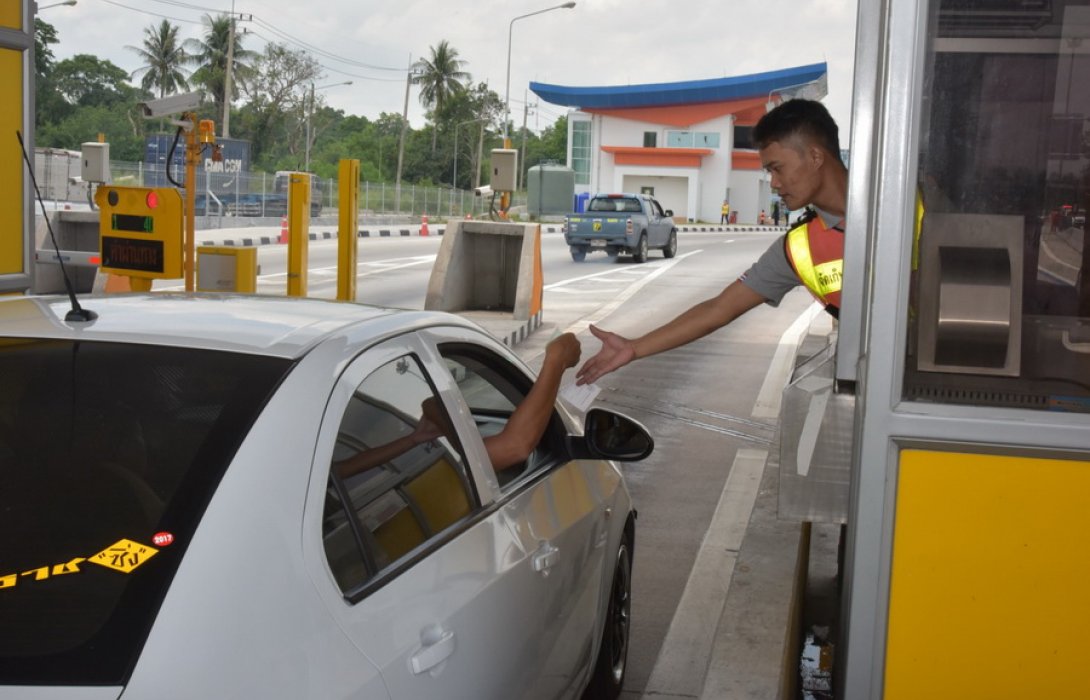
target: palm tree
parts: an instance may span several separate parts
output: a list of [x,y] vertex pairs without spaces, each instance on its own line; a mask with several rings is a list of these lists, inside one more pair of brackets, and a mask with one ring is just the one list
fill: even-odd
[[423,105],[433,111],[433,120],[435,124],[432,149],[434,154],[436,147],[436,138],[439,117],[442,113],[444,104],[448,96],[463,89],[471,77],[469,73],[462,70],[466,62],[458,58],[458,51],[444,39],[436,46],[430,47],[431,54],[430,59],[422,58],[413,64],[412,84],[421,85],[420,100]]
[[143,47],[125,46],[138,55],[146,64],[132,73],[133,78],[142,73],[141,87],[151,93],[157,91],[160,98],[190,87],[182,68],[189,59],[178,38],[179,27],[165,19],[157,26],[153,24],[144,29]]
[[[225,98],[225,88],[227,68],[228,47],[231,42],[231,28],[232,20],[230,14],[222,14],[215,17],[205,14],[202,20],[206,28],[203,39],[187,39],[184,45],[190,55],[190,63],[197,66],[191,77],[193,82],[204,87],[213,98],[215,115],[221,114]],[[242,48],[242,33],[236,29],[234,36],[234,46],[232,60],[232,99],[240,79],[250,68],[249,62],[257,56],[254,52]]]

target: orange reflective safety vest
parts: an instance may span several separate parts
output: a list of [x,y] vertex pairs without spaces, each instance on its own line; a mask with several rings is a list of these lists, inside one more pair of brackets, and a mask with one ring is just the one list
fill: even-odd
[[785,239],[786,257],[802,283],[834,318],[838,315],[843,275],[844,231],[836,227],[826,227],[821,216],[816,215],[803,221],[787,233]]

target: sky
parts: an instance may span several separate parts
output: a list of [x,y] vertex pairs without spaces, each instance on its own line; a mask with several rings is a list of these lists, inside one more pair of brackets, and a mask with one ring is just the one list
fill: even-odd
[[[259,52],[267,42],[282,42],[311,53],[326,69],[316,89],[329,106],[372,119],[384,112],[401,113],[404,106],[407,66],[444,39],[457,50],[474,82],[484,82],[504,99],[509,28],[512,32],[510,72],[510,110],[514,124],[521,124],[525,105],[530,104],[527,125],[537,133],[568,112],[569,108],[544,102],[527,90],[530,81],[572,86],[624,85],[695,80],[743,75],[827,61],[829,94],[823,99],[841,130],[842,146],[848,142],[856,18],[856,0],[579,0],[573,9],[557,9],[511,21],[516,17],[561,4],[562,0],[295,0],[78,0],[75,6],[46,7],[57,0],[39,0],[40,18],[57,28],[59,43],[52,47],[57,61],[83,52],[107,59],[131,73],[142,66],[139,57],[126,46],[142,46],[144,29],[166,18],[179,25],[182,38],[202,36],[202,15],[233,11],[254,17],[238,24],[246,31],[243,46]],[[411,89],[408,120],[417,129],[426,120],[417,87]]]

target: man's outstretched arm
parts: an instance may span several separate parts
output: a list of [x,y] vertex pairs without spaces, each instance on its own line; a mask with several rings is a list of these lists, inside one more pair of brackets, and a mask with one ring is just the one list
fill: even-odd
[[570,333],[565,333],[549,343],[541,370],[531,390],[511,415],[503,430],[499,434],[485,438],[484,443],[494,470],[499,471],[517,465],[526,460],[543,435],[553,411],[561,380],[565,370],[576,365],[580,357],[581,349],[579,341]]
[[696,304],[669,322],[636,339],[631,339],[591,326],[592,333],[602,341],[603,347],[595,356],[587,360],[577,373],[577,383],[588,384],[634,360],[675,348],[698,339],[726,325],[742,314],[767,300],[740,280],[736,280],[715,297]]

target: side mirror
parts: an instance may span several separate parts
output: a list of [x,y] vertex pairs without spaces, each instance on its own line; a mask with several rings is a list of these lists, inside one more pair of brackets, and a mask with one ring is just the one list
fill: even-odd
[[584,438],[590,457],[622,461],[639,461],[650,455],[654,448],[654,441],[645,428],[637,422],[629,417],[600,408],[593,408],[587,414],[585,421],[585,434]]
[[666,217],[673,217],[674,213],[673,210],[667,209],[664,213]]

